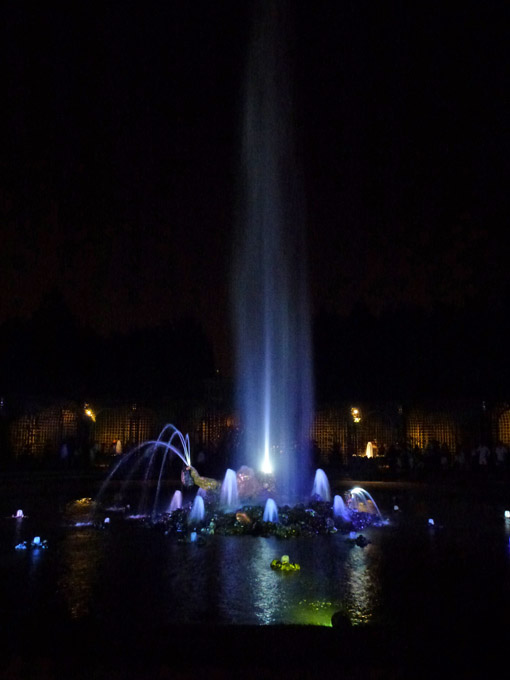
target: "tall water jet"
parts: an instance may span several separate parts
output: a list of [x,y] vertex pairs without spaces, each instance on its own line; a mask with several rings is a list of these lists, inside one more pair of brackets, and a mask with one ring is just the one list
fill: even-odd
[[220,503],[223,508],[227,510],[235,510],[239,503],[239,496],[238,491],[237,476],[235,471],[231,469],[227,469],[221,488],[220,495]]
[[321,500],[329,502],[331,498],[331,494],[329,481],[325,472],[321,469],[317,469],[315,474],[313,486],[312,491],[312,497],[316,496],[320,497]]
[[233,304],[236,351],[237,401],[244,437],[239,453],[238,466],[245,463],[257,470],[275,475],[279,497],[292,502],[304,494],[306,481],[309,477],[309,437],[313,402],[310,319],[308,297],[303,194],[294,152],[290,80],[288,76],[289,49],[284,30],[289,24],[287,2],[254,2],[253,36],[246,81],[242,151],[242,188],[241,215],[236,236],[233,276]]

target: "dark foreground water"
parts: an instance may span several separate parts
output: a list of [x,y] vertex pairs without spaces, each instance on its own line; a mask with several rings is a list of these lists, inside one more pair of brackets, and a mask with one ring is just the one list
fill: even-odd
[[[381,677],[406,677],[412,667],[414,676],[432,677],[462,669],[463,677],[483,677],[483,668],[507,652],[504,616],[510,604],[510,521],[504,521],[508,493],[504,485],[390,486],[382,484],[369,487],[389,523],[362,531],[369,543],[364,549],[348,542],[344,534],[282,541],[275,538],[211,536],[204,545],[182,544],[151,527],[112,515],[109,527],[77,526],[65,510],[70,490],[20,486],[26,504],[11,484],[1,500],[0,540],[0,617],[4,646],[2,670],[14,677],[56,676],[91,677],[168,677],[193,677],[201,669],[223,669],[218,677],[275,677],[285,670],[304,678],[339,665],[353,677],[371,671]],[[285,553],[302,567],[298,573],[283,574],[270,570],[270,561]],[[16,545],[37,535],[48,541],[48,549],[15,550]],[[333,613],[340,611],[351,624],[339,629],[329,627]],[[30,516],[20,521],[10,517],[20,507]]]

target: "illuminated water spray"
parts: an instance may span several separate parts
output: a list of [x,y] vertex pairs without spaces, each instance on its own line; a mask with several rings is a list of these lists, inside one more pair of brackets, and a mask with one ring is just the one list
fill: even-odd
[[244,436],[238,464],[246,464],[265,473],[274,472],[279,493],[292,499],[302,492],[309,481],[308,445],[312,408],[312,380],[307,276],[302,189],[295,159],[289,68],[289,52],[283,29],[289,24],[284,2],[255,3],[254,29],[245,88],[242,151],[242,187],[241,214],[236,235],[233,280],[234,317],[237,357],[237,399]]

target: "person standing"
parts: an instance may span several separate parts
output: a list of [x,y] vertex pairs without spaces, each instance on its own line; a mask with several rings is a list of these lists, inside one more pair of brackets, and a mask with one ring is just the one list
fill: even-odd
[[501,440],[500,442],[499,440],[494,452],[495,454],[495,462],[497,469],[501,472],[506,469],[507,463],[508,454],[508,450]]

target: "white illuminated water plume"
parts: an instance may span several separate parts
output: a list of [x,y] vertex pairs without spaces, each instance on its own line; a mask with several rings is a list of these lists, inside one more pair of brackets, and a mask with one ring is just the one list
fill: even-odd
[[203,522],[205,514],[205,509],[204,500],[202,496],[197,493],[195,498],[190,512],[188,516],[188,524],[198,523]]
[[329,481],[325,472],[321,469],[317,469],[315,474],[313,486],[312,491],[312,497],[316,496],[320,497],[321,500],[329,502],[331,498],[331,494]]
[[263,521],[266,522],[278,523],[279,519],[278,510],[276,503],[274,499],[268,498],[265,505],[263,516]]
[[160,509],[159,497],[165,472],[175,456],[187,467],[191,467],[191,456],[189,436],[184,434],[171,424],[167,424],[160,433],[157,439],[144,442],[127,453],[120,456],[103,483],[96,497],[96,505],[100,505],[105,494],[113,480],[123,480],[118,495],[123,496],[127,491],[128,487],[133,480],[143,480],[142,489],[136,514],[147,515],[155,515]]
[[382,519],[381,513],[375,501],[370,493],[361,487],[353,487],[348,494],[350,494],[349,503],[350,509],[359,512],[367,512],[371,514],[375,514]]
[[223,508],[227,510],[236,510],[239,503],[239,499],[237,479],[236,472],[231,469],[227,469],[221,488],[220,495],[220,503]]
[[347,508],[343,499],[340,495],[335,495],[333,502],[333,513],[335,517],[340,517],[347,522],[351,520],[350,516],[348,508]]
[[182,508],[182,504],[183,500],[182,492],[180,490],[176,490],[173,495],[171,501],[168,512],[174,512],[174,511]]
[[237,371],[237,401],[244,435],[237,462],[269,474],[274,473],[279,497],[293,502],[302,495],[310,475],[309,460],[309,436],[312,413],[313,390],[303,194],[294,152],[288,43],[285,32],[289,24],[287,3],[254,3],[253,37],[246,80],[242,150],[242,178],[241,215],[236,236],[233,278],[233,302]]

